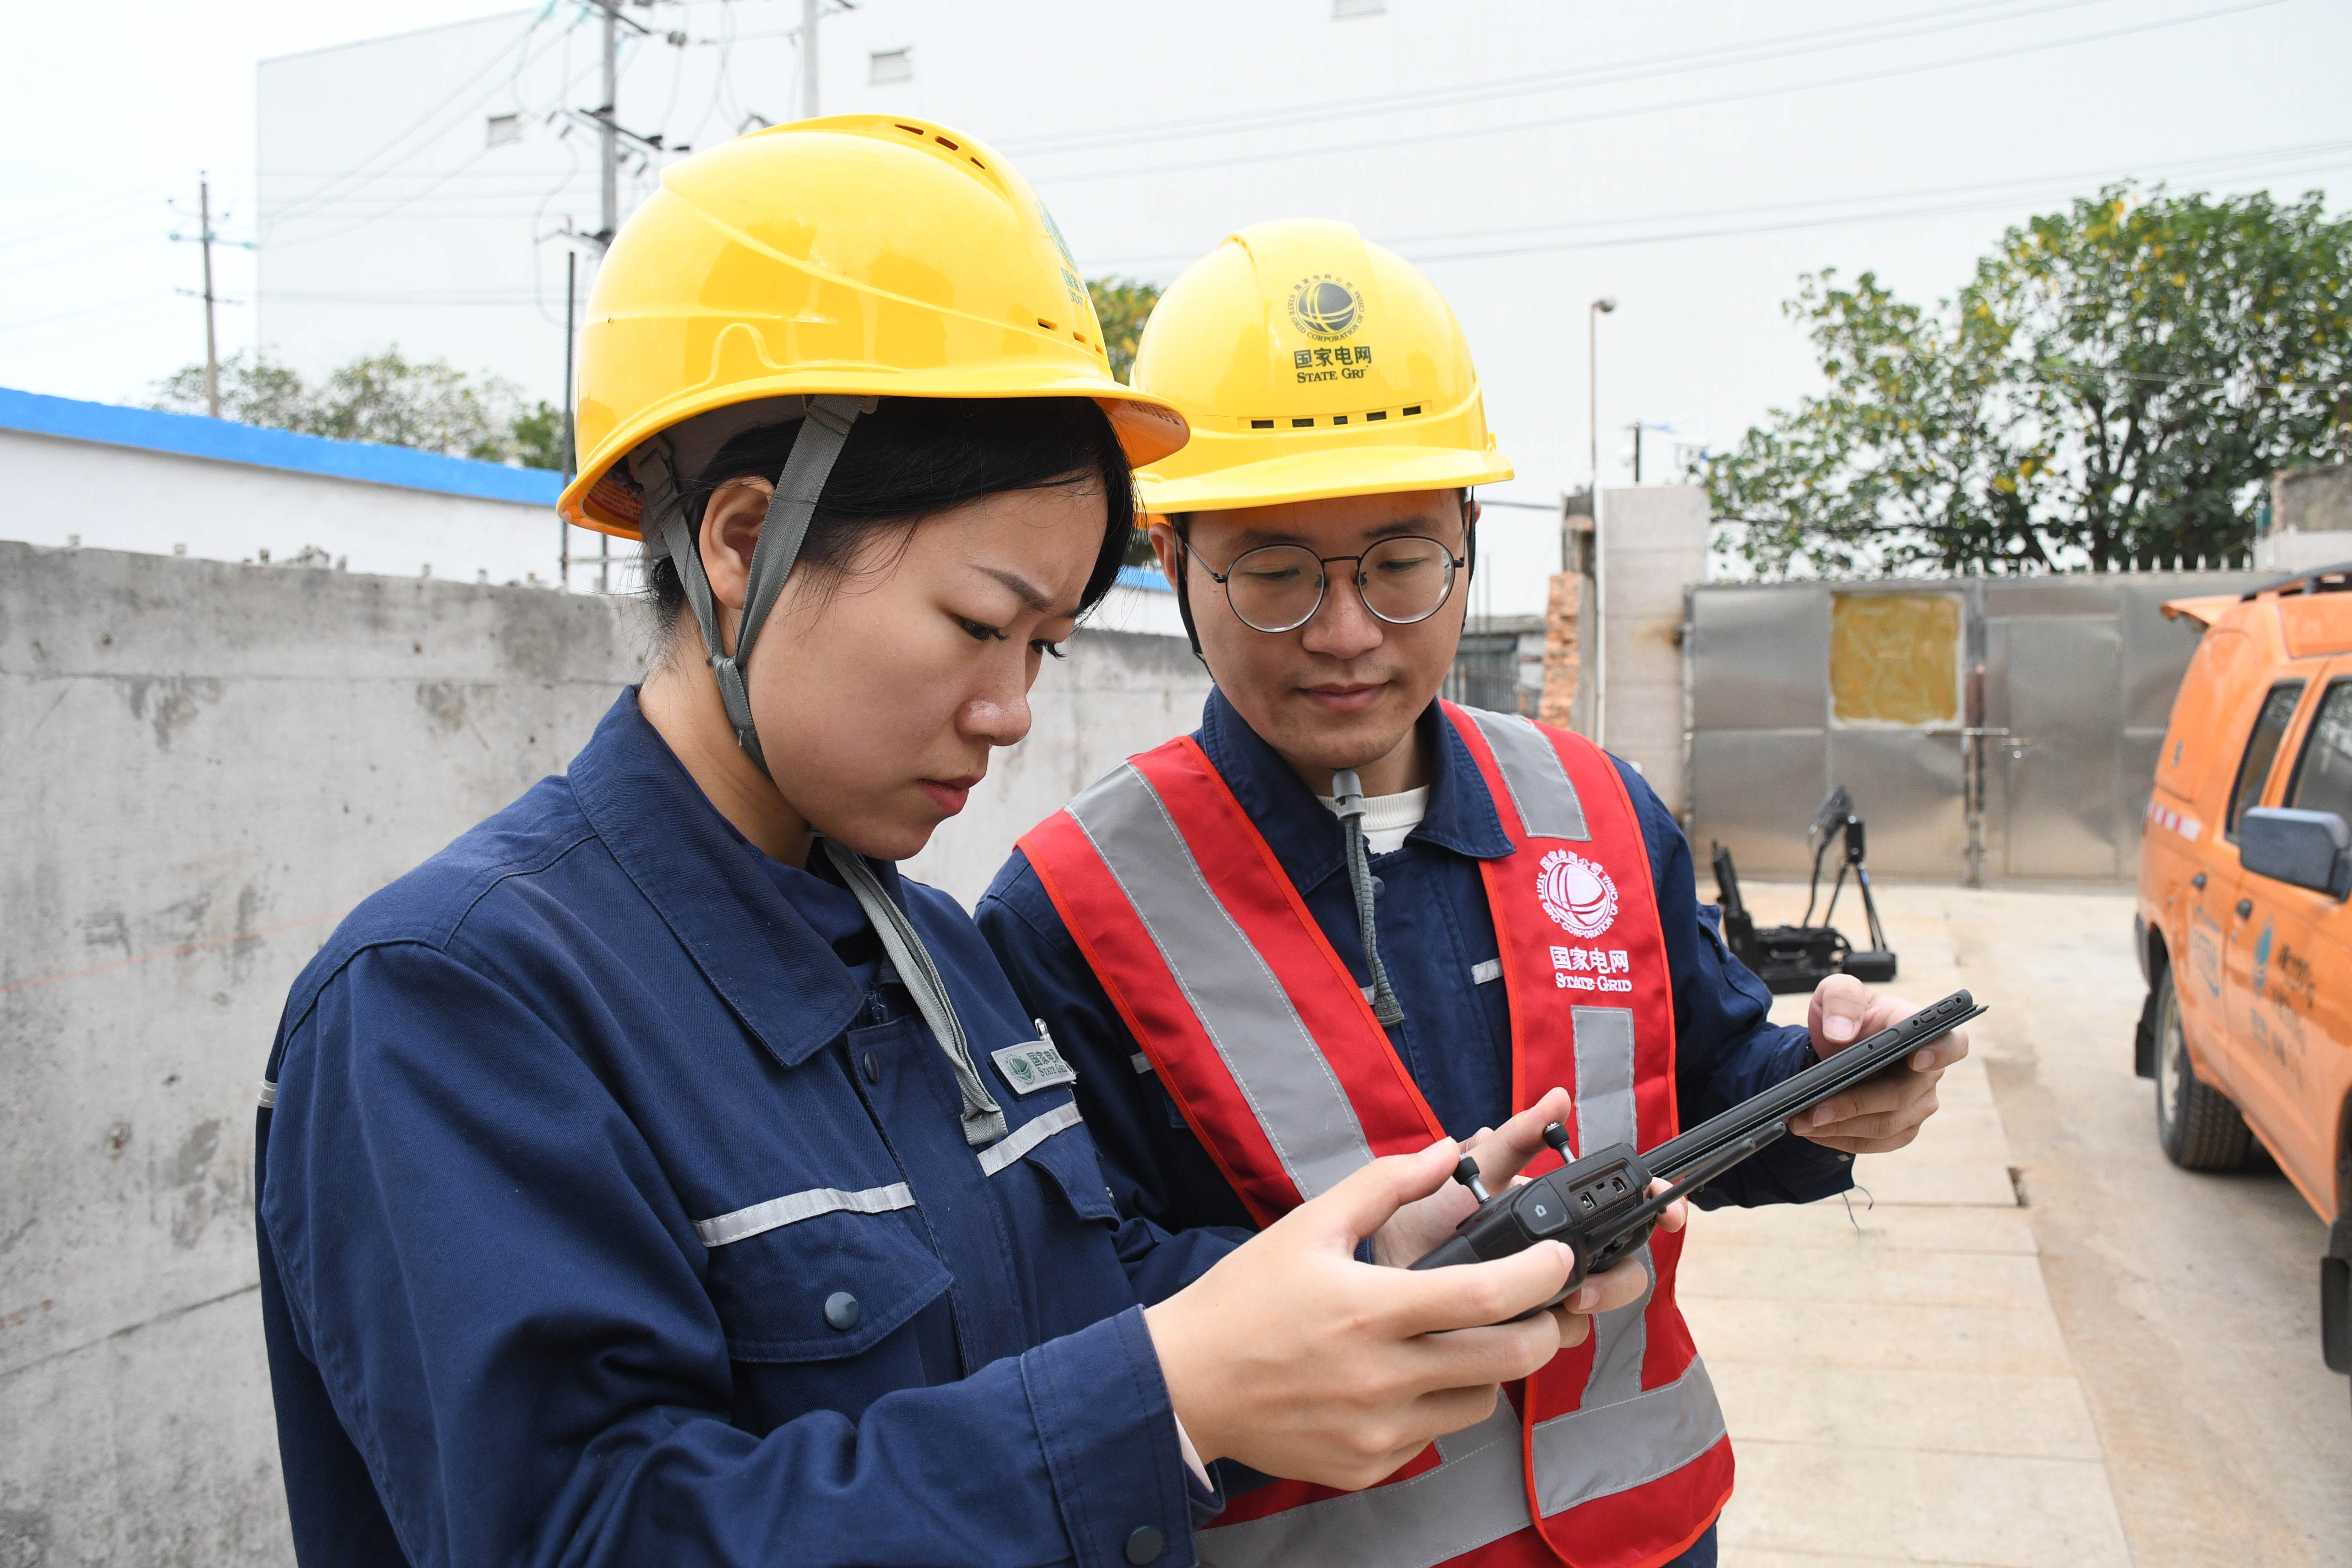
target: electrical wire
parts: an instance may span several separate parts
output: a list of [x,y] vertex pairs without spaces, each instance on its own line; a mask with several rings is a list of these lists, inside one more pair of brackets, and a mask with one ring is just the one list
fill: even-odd
[[[1252,133],[1370,115],[1383,116],[1550,92],[1626,83],[1853,47],[2111,3],[2107,0],[2049,0],[2020,8],[2020,0],[1975,0],[1970,4],[1776,37],[1552,71],[1234,115],[1211,116],[1098,131],[1057,132],[997,142],[1001,153],[1038,155],[1200,136]],[[1984,12],[2011,11],[2001,17]]]
[[1070,174],[1033,175],[1033,184],[1044,186],[1112,179],[1139,181],[1163,175],[1246,165],[1258,166],[1297,159],[1428,146],[1436,142],[1555,129],[1768,99],[1830,88],[1864,84],[2053,50],[2242,14],[2283,4],[2288,0],[2242,0],[2237,4],[2153,21],[2140,22],[2064,37],[1875,69],[1567,115],[1352,142],[1301,148],[1275,148],[1246,154],[1155,165],[1112,167]]
[[300,216],[308,205],[326,198],[351,182],[364,184],[374,175],[370,166],[385,157],[493,71],[510,54],[522,50],[524,57],[516,63],[515,75],[530,61],[529,42],[541,25],[536,14],[521,33],[490,56],[480,68],[410,123],[324,186],[291,199],[271,217],[280,223]]
[[[2016,197],[2001,196],[1874,213],[1840,214],[1674,232],[1645,234],[1515,247],[1447,252],[1401,251],[1417,263],[1478,260],[1573,251],[1618,248],[1878,222],[1962,216],[2014,207]],[[2284,172],[2292,174],[2325,172],[2352,166],[2352,161],[2339,161]]]
[[[1570,228],[1696,221],[1779,213],[1811,207],[2022,190],[2045,185],[2073,186],[2087,181],[2116,178],[2112,166],[1864,195],[1811,198],[1747,206],[1640,215],[1612,219],[1580,219],[1485,230],[1456,231],[1394,237],[1381,241],[1391,247],[1405,245],[1551,232]],[[2182,160],[2163,165],[2170,174],[2183,174],[2333,154],[2352,150],[2352,137],[2334,141],[2285,145]]]
[[[284,249],[320,243],[348,235],[402,210],[443,188],[489,154],[492,150],[486,144],[457,166],[405,195],[394,198],[383,207],[323,234],[308,234],[298,239],[271,241],[270,249]],[[556,45],[552,38],[547,46],[518,61],[505,86],[512,91],[524,68],[547,55]],[[579,84],[578,78],[563,81],[558,91],[558,101],[569,98]],[[488,92],[460,111],[467,114],[492,95]],[[480,72],[468,82],[478,80]],[[559,37],[569,37],[568,30]]]
[[[2276,165],[2282,174],[2307,173],[2342,165],[2327,163],[2299,168],[2284,166],[2352,149],[2352,139],[2256,149],[2120,172],[2112,166],[1972,184],[1749,205],[1580,219],[1509,228],[1448,231],[1403,236],[1372,235],[1369,237],[1415,260],[1475,259],[1489,257],[1662,243],[1794,227],[1870,222],[2010,206],[2042,189],[2065,190],[2090,182],[2132,178],[2158,180],[2194,174],[2248,173]],[[1640,225],[1705,223],[1737,217],[1756,217],[1769,220],[1753,226],[1685,232],[1668,229],[1593,239],[1581,238],[1449,254],[1420,247],[1517,235],[1619,228]],[[1921,201],[1946,195],[1968,197],[1961,203],[1899,211],[1870,211],[1805,217],[1798,216],[1817,208]],[[1089,260],[1089,268],[1146,269],[1158,265],[1180,265],[1197,258],[1194,252]],[[1769,221],[1786,215],[1789,223]]]

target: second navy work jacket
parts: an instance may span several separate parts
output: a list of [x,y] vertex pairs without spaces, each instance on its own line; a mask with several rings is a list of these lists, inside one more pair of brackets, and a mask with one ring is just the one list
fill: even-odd
[[[1420,722],[1432,765],[1425,816],[1398,851],[1372,856],[1379,951],[1405,1019],[1386,1032],[1447,1133],[1457,1140],[1513,1115],[1509,1010],[1479,861],[1508,856],[1513,848],[1468,748],[1433,704]],[[1029,1010],[1044,1019],[1079,1068],[1077,1092],[1123,1212],[1151,1217],[1171,1230],[1252,1225],[1245,1209],[1175,1108],[1076,946],[1024,855],[1016,850],[980,903],[975,918]],[[1696,894],[1692,853],[1678,824],[1636,770],[1612,758],[1638,813],[1659,906],[1674,997],[1679,1122],[1685,1129],[1781,1081],[1814,1061],[1807,1029],[1769,1024],[1770,993],[1723,947]],[[1362,986],[1371,983],[1345,867],[1345,828],[1280,757],[1213,689],[1195,739],[1276,856],[1333,948]],[[1811,1201],[1851,1186],[1851,1161],[1804,1139],[1787,1138],[1700,1191],[1700,1206]]]
[[980,1150],[967,1145],[953,1069],[838,885],[766,859],[715,811],[626,693],[573,763],[355,910],[296,983],[271,1059],[256,1160],[264,1319],[293,1532],[299,1559],[313,1564],[1190,1564],[1194,1515],[1216,1505],[1189,1481],[1165,1385],[1139,1308],[1188,1284],[1234,1243],[1120,1219],[1066,1087],[1015,1093],[990,1054],[1038,1036],[970,921],[949,899],[873,865],[932,953],[1009,1132]]

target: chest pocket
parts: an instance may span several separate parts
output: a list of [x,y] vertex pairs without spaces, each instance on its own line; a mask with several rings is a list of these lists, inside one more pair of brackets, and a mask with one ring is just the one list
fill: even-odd
[[698,1224],[698,1232],[709,1250],[706,1287],[725,1331],[730,1358],[739,1362],[783,1363],[837,1360],[863,1354],[905,1324],[949,1287],[950,1274],[921,1235],[910,1190],[903,1183],[854,1192],[820,1188],[791,1194]]
[[1044,1184],[1082,1221],[1095,1221],[1115,1230],[1119,1217],[1104,1180],[1091,1139],[1071,1105],[1068,1109],[1069,1122],[1064,1129],[1042,1139],[1025,1152],[1022,1161],[1044,1179]]

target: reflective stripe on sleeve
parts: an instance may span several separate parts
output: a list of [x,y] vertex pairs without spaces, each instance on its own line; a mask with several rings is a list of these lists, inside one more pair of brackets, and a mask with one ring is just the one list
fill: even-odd
[[1145,1053],[1139,1051],[1130,1055],[1129,1060],[1135,1073],[1139,1076],[1151,1074],[1154,1070],[1152,1063]]
[[1520,716],[1465,708],[1490,748],[1527,836],[1588,843],[1590,835],[1580,798],[1552,743],[1528,720]]
[[978,1152],[977,1157],[984,1173],[993,1176],[1054,1134],[1081,1124],[1082,1119],[1076,1104],[1071,1100],[1017,1127],[1003,1139]]
[[1573,1411],[1538,1424],[1532,1436],[1536,1480],[1543,1514],[1549,1517],[1593,1500],[1632,1489],[1683,1468],[1708,1451],[1727,1435],[1724,1418],[1704,1363],[1695,1358],[1677,1381],[1610,1404]]
[[257,1106],[262,1109],[273,1108],[278,1092],[277,1082],[266,1079],[260,1082],[257,1098]]
[[1498,957],[1474,965],[1471,972],[1474,984],[1483,985],[1499,979],[1502,973],[1502,962]]
[[707,1247],[718,1247],[827,1214],[844,1212],[874,1215],[916,1206],[914,1195],[907,1183],[898,1183],[856,1192],[829,1188],[816,1188],[784,1195],[697,1223],[695,1228]]
[[1083,791],[1066,809],[1095,848],[1139,918],[1302,1199],[1312,1199],[1371,1161],[1372,1152],[1355,1111],[1293,1002],[1263,957],[1217,897],[1151,784],[1129,763]]
[[1521,1465],[1521,1436],[1517,1412],[1505,1399],[1484,1422],[1437,1440],[1442,1465],[1408,1479],[1326,1499],[1242,1523],[1202,1529],[1193,1537],[1202,1568],[1359,1568],[1365,1564],[1420,1565],[1442,1563],[1528,1528],[1531,1523]]

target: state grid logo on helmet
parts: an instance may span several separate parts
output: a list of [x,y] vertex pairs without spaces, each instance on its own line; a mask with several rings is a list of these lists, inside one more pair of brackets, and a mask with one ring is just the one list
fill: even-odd
[[1302,279],[1288,292],[1287,311],[1296,329],[1306,336],[1321,341],[1335,341],[1350,335],[1360,326],[1363,313],[1363,298],[1352,284],[1331,274],[1317,274]]
[[1571,935],[1589,938],[1600,935],[1612,924],[1618,909],[1618,893],[1612,879],[1600,864],[1561,848],[1546,853],[1539,865],[1537,892],[1547,913]]

